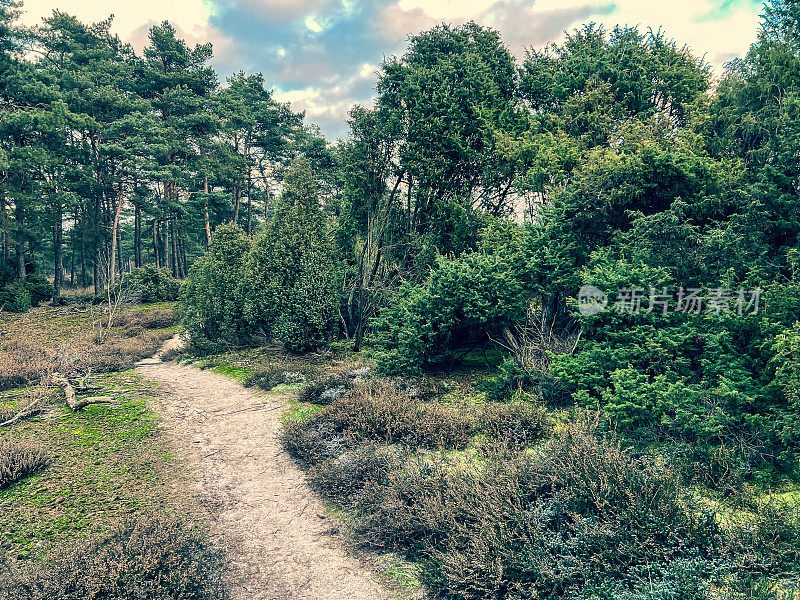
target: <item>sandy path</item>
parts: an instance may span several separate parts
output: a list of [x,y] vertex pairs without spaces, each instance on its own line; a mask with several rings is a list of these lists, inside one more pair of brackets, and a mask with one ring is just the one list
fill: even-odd
[[[260,600],[274,599],[311,600],[377,600],[389,597],[372,576],[347,554],[329,533],[330,525],[323,506],[308,487],[302,474],[282,449],[279,439],[281,416],[287,406],[286,397],[259,394],[222,375],[187,366],[160,362],[160,354],[140,362],[137,368],[143,375],[167,385],[162,401],[164,423],[184,444],[186,455],[191,463],[198,490],[218,506],[216,533],[233,544],[231,552],[234,569],[233,594],[235,599]],[[177,338],[167,342],[162,350],[179,343]]]

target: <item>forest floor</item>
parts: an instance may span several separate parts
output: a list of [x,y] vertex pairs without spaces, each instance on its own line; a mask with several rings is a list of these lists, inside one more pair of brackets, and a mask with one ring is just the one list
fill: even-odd
[[[159,405],[164,427],[180,442],[182,455],[188,460],[197,492],[210,500],[215,522],[212,527],[226,543],[231,561],[234,598],[254,600],[285,598],[303,600],[337,598],[378,600],[389,596],[369,570],[346,552],[337,525],[306,483],[304,475],[283,449],[280,437],[283,417],[294,394],[289,390],[267,393],[244,387],[234,379],[219,373],[173,362],[162,362],[160,352],[152,358],[141,361],[136,368],[144,377],[162,383]],[[177,336],[166,343],[162,351],[167,351],[179,343]]]

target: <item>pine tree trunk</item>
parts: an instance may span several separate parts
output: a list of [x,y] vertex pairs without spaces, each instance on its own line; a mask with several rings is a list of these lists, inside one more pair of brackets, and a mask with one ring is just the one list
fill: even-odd
[[119,223],[121,211],[124,201],[121,183],[118,190],[118,196],[114,216],[111,235],[111,246],[108,264],[108,271],[107,280],[109,286],[113,286],[115,282],[117,269],[117,257],[118,235]]
[[136,204],[134,214],[134,266],[139,269],[142,265],[142,235],[141,208],[139,204]]
[[26,279],[26,273],[24,251],[24,243],[21,239],[17,246],[17,274],[19,279]]
[[152,231],[153,231],[153,249],[155,262],[157,268],[161,268],[161,262],[159,250],[159,234],[158,219],[154,219]]
[[73,229],[71,249],[71,257],[70,280],[70,286],[73,287],[75,286],[75,273],[76,245],[76,239],[74,229]]
[[207,174],[204,174],[204,218],[206,249],[207,251],[209,249],[211,241],[211,233],[209,213],[208,196],[208,178]]
[[162,224],[162,240],[163,256],[164,268],[172,272],[172,260],[170,254],[170,242],[169,231],[170,219],[166,218]]
[[55,303],[60,299],[63,280],[63,206],[59,200],[56,212],[53,231],[54,263],[54,279],[53,284],[54,290],[53,299]]
[[170,235],[171,233],[170,247],[172,260],[171,261],[171,269],[173,277],[178,277],[178,268],[177,261],[178,263],[177,248],[177,237],[175,231],[175,219],[170,220]]

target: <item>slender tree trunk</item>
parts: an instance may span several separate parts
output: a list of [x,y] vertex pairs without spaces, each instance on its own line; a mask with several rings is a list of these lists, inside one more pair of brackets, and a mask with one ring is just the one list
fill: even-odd
[[[10,255],[9,239],[8,232],[4,230],[2,233],[2,259],[4,263],[9,259]],[[5,195],[0,193],[0,216],[5,220],[6,212],[6,208]]]
[[134,266],[139,269],[142,265],[142,229],[141,208],[139,204],[136,204],[134,214]]
[[170,255],[170,244],[169,231],[170,219],[168,216],[162,223],[162,240],[163,256],[164,268],[172,272],[172,259]]
[[170,232],[170,240],[171,262],[171,270],[174,277],[178,278],[178,268],[177,261],[178,263],[177,244],[177,237],[175,233],[176,228],[175,225],[175,219],[171,219],[169,222]]
[[207,251],[210,247],[211,239],[211,233],[209,213],[208,196],[209,191],[208,188],[208,178],[207,174],[204,174],[204,215],[205,237],[206,244],[205,245]]
[[75,276],[76,244],[75,232],[73,227],[71,250],[71,257],[70,280],[70,286],[73,287],[75,286]]
[[153,249],[155,262],[157,268],[161,268],[161,262],[159,252],[159,234],[158,219],[154,219],[152,231],[153,231]]
[[100,266],[101,258],[101,253],[100,249],[96,247],[95,250],[95,254],[93,266],[93,283],[94,291],[95,295],[99,295],[101,290]]
[[24,251],[24,241],[21,239],[17,245],[17,274],[19,279],[26,279],[26,271]]
[[116,278],[117,264],[117,256],[118,232],[120,216],[124,200],[122,190],[122,186],[120,183],[118,190],[118,196],[114,216],[111,235],[111,246],[108,267],[107,281],[109,286],[113,286]]
[[251,196],[252,188],[252,183],[251,172],[248,164],[247,181],[247,231],[248,235],[252,234],[252,200]]
[[54,280],[53,284],[54,288],[53,300],[55,304],[60,299],[63,280],[63,246],[62,242],[63,236],[63,204],[59,201],[57,206],[53,230],[54,264]]
[[124,265],[125,261],[123,255],[123,249],[121,233],[121,227],[117,226],[117,263],[118,273],[123,273],[124,269]]
[[81,287],[84,288],[88,287],[88,279],[86,259],[86,248],[85,239],[82,233],[81,242]]

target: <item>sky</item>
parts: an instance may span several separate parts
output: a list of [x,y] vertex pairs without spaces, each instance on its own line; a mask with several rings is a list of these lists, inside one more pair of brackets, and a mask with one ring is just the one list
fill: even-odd
[[641,31],[661,28],[681,45],[687,44],[695,55],[703,56],[718,76],[726,62],[745,53],[755,38],[762,9],[761,1],[747,0],[477,0],[131,0],[117,3],[106,0],[25,0],[23,22],[33,25],[55,8],[74,15],[85,22],[98,22],[114,14],[112,31],[141,50],[146,43],[149,27],[168,19],[183,38],[192,43],[213,42],[215,55],[213,62],[222,80],[233,71],[262,72],[277,101],[289,102],[294,110],[306,112],[307,122],[318,124],[329,139],[346,136],[346,115],[354,104],[369,104],[374,96],[378,70],[385,57],[404,53],[409,36],[441,23],[458,24],[471,20],[497,29],[513,54],[522,59],[526,48],[540,49],[549,43],[563,41],[564,33],[590,21],[607,25],[637,25]]

